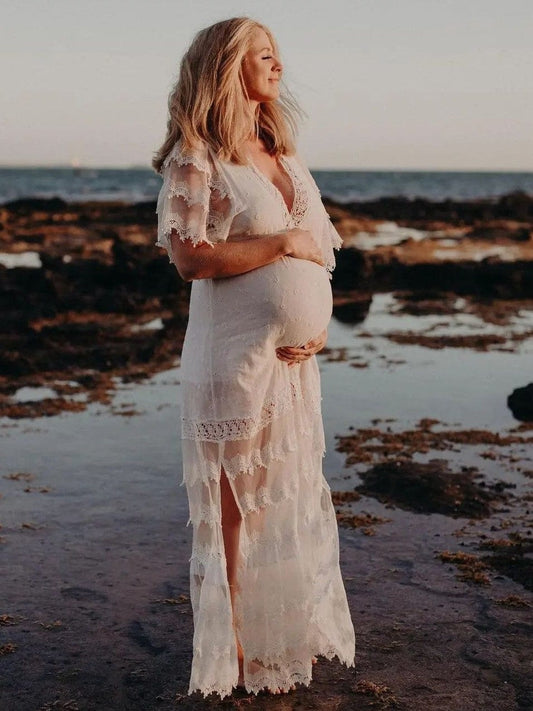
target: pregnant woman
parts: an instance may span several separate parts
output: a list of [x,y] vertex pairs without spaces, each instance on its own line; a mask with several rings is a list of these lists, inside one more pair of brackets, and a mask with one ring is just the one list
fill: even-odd
[[233,18],[200,31],[183,58],[178,80],[170,95],[167,138],[152,163],[164,178],[158,201],[158,241],[185,280],[192,281],[189,318],[181,359],[183,478],[187,490],[193,534],[190,579],[194,624],[193,656],[189,692],[218,693],[222,698],[239,686],[256,693],[263,689],[276,693],[289,691],[298,683],[309,684],[318,654],[354,666],[355,637],[339,566],[338,530],[330,490],[322,471],[324,447],[319,371],[315,355],[324,345],[332,308],[330,273],[335,266],[333,249],[342,244],[326,213],[314,180],[293,150],[296,104],[279,90],[282,67],[271,31],[249,18]]

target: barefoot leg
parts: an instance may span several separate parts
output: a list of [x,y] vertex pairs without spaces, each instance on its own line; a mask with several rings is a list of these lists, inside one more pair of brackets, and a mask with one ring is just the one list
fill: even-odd
[[[221,500],[222,530],[225,550],[227,574],[233,614],[235,621],[235,593],[237,586],[237,573],[239,558],[239,541],[242,518],[231,487],[224,469],[222,469],[220,482]],[[243,651],[237,635],[236,629],[234,624],[239,665],[239,683],[243,683]]]

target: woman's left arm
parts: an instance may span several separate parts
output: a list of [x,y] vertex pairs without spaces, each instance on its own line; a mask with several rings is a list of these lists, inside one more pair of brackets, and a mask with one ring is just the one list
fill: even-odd
[[292,347],[288,346],[284,347],[280,347],[276,349],[276,354],[279,359],[288,363],[288,367],[292,367],[308,359],[324,348],[327,342],[328,334],[327,329],[326,329],[315,338],[311,340],[302,347]]

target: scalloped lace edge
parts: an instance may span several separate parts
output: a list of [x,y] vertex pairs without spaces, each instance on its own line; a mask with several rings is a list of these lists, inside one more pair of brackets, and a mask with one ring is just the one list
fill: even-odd
[[[224,685],[218,685],[212,684],[205,686],[190,684],[188,694],[190,695],[198,691],[205,697],[213,693],[218,695],[223,699],[227,696],[231,695],[233,691],[238,685],[238,676],[231,681],[228,680]],[[245,683],[245,688],[247,692],[257,695],[260,691],[265,690],[272,692],[276,691],[280,686],[270,686],[272,683],[272,673],[269,674],[257,675],[253,684]],[[348,668],[355,668],[355,659],[349,659],[345,657],[335,649],[331,647],[320,651],[314,651],[310,656],[321,656],[330,661],[337,657],[339,663],[343,664]],[[310,673],[299,671],[289,672],[285,677],[282,688],[288,688],[295,683],[300,683],[308,687],[312,680],[312,668]]]
[[[183,439],[206,441],[228,441],[251,438],[272,421],[289,410],[294,403],[305,399],[302,393],[296,392],[292,386],[280,394],[272,397],[261,409],[260,413],[256,416],[223,420],[209,420],[203,421],[181,417],[181,433]],[[319,413],[321,398],[310,399],[308,409],[313,414]]]

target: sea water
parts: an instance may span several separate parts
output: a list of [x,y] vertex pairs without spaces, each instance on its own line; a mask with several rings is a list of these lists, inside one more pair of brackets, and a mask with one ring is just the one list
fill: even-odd
[[[313,175],[323,195],[340,202],[375,199],[388,196],[419,197],[434,200],[454,199],[463,200],[483,198],[496,199],[500,196],[518,190],[533,195],[533,172],[408,171],[388,170],[371,171],[363,170],[313,170]],[[0,204],[21,198],[34,197],[49,198],[58,197],[68,202],[96,200],[103,201],[124,201],[130,203],[155,200],[161,185],[161,177],[148,168],[113,169],[109,168],[0,168]]]

